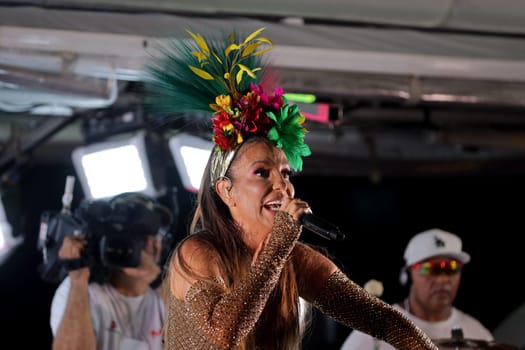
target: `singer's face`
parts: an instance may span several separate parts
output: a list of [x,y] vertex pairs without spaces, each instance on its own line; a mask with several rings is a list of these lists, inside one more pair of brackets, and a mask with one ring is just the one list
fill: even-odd
[[247,237],[254,236],[253,240],[257,241],[266,237],[271,231],[275,215],[279,209],[283,198],[294,198],[295,191],[290,179],[291,170],[288,160],[281,149],[270,144],[266,141],[259,140],[242,146],[231,166],[230,172],[232,184],[230,192],[231,200],[229,207],[233,218],[240,226]]

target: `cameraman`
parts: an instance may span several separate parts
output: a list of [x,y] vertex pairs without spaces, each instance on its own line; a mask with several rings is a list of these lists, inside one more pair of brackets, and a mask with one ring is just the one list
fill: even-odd
[[[128,193],[114,197],[119,205],[131,206],[147,213],[154,212],[160,222],[155,230],[154,225],[149,225],[151,232],[144,232],[139,238],[143,239],[139,264],[135,267],[126,267],[110,266],[108,277],[101,281],[93,278],[94,270],[87,266],[70,266],[68,275],[57,289],[52,300],[50,322],[54,337],[53,349],[80,349],[115,350],[119,349],[162,350],[162,329],[165,319],[165,306],[159,293],[150,285],[161,277],[159,262],[162,251],[162,244],[158,227],[171,223],[171,215],[166,208],[139,194]],[[58,254],[62,261],[78,263],[85,254],[89,241],[84,233],[79,235],[65,236]],[[130,220],[140,220],[135,213],[130,213]],[[133,231],[126,226],[125,230]]]

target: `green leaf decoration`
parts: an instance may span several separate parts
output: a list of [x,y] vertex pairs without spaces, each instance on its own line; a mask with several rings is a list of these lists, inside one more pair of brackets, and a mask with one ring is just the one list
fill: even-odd
[[307,144],[304,141],[304,137],[307,132],[302,126],[305,117],[301,114],[297,105],[289,105],[287,104],[276,112],[271,112],[267,113],[268,117],[274,122],[274,126],[270,130],[267,136],[270,140],[274,141],[278,147],[282,148],[290,163],[292,169],[296,171],[301,171],[303,163],[302,158],[303,157],[311,155],[311,151]]

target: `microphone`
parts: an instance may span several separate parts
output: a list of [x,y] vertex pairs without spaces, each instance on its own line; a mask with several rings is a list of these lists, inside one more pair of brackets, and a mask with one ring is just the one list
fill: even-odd
[[345,239],[345,235],[341,232],[338,227],[312,214],[303,214],[299,219],[299,223],[305,228],[314,233],[328,240],[341,241]]

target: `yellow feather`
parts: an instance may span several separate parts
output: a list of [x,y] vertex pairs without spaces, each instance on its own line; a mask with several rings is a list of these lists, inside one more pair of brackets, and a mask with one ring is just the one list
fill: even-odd
[[243,75],[244,71],[241,69],[237,72],[236,77],[236,83],[239,84],[242,80]]
[[199,62],[201,62],[207,58],[207,56],[202,52],[192,51],[191,54],[198,59]]
[[250,70],[247,66],[240,64],[238,64],[238,66],[240,70],[239,72],[243,71],[245,72],[251,77],[255,79],[256,77],[252,70]]
[[253,43],[246,46],[246,47],[242,52],[242,56],[243,58],[247,56],[248,56],[260,46],[263,44],[261,43]]
[[213,53],[213,55],[217,62],[222,65],[222,61],[219,56],[215,53]]
[[214,78],[212,75],[205,71],[199,68],[189,65],[188,67],[197,75],[203,79],[206,80],[214,80]]
[[273,46],[273,42],[272,40],[265,37],[260,37],[262,38],[258,38],[257,41],[260,42],[268,44],[272,46]]
[[271,50],[272,49],[271,47],[269,48],[255,52],[253,55],[254,56],[258,56],[263,54]]
[[193,39],[201,49],[204,52],[208,55],[209,55],[209,51],[210,52],[205,40],[200,34],[195,34],[192,32],[188,30],[186,31],[191,35]]
[[239,50],[239,45],[232,43],[234,44],[230,44],[225,50],[225,55],[228,56],[231,51],[235,50]]
[[265,27],[263,27],[259,29],[250,34],[244,41],[244,44],[248,43],[250,41],[257,36],[263,31],[265,30]]

